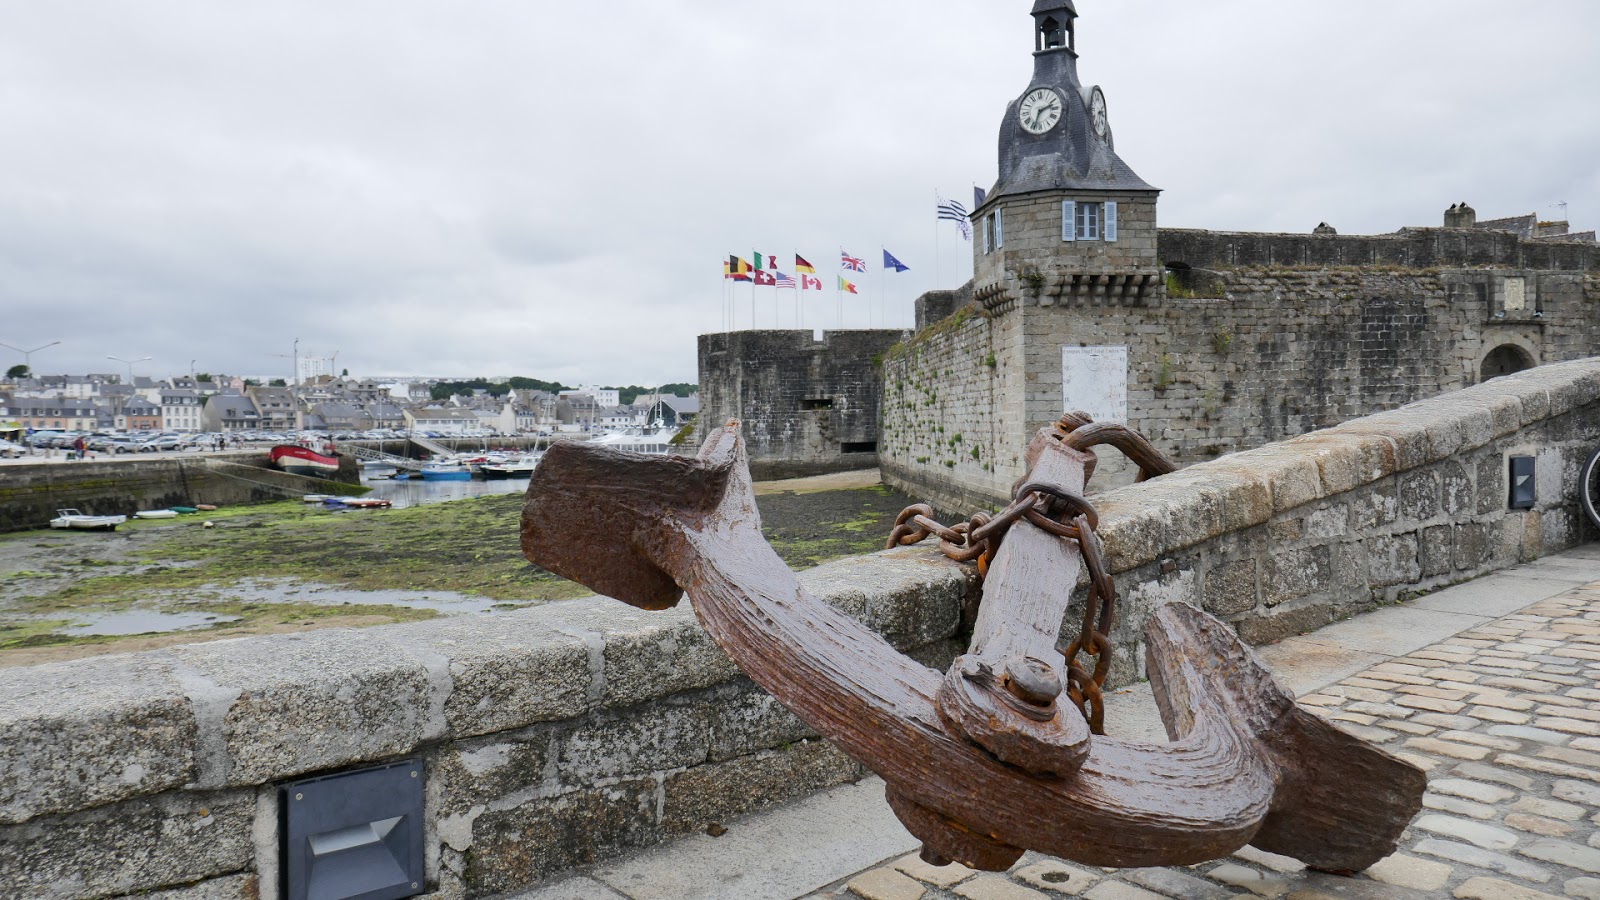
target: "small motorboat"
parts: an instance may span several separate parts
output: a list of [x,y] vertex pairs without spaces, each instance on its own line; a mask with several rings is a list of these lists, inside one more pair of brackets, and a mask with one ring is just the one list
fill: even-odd
[[526,479],[530,478],[543,456],[542,452],[524,455],[514,460],[501,463],[489,463],[481,466],[480,471],[484,478],[490,480],[507,479]]
[[195,507],[181,506],[170,507],[170,510],[181,515],[191,515],[200,512],[199,508]]
[[57,509],[57,518],[50,520],[50,527],[56,529],[113,531],[128,520],[126,516],[97,516],[84,514],[76,509]]
[[470,481],[472,477],[472,472],[467,466],[456,462],[443,462],[439,463],[428,463],[422,468],[421,476],[424,481]]
[[173,519],[178,517],[179,513],[171,509],[164,509],[160,510],[140,511],[135,513],[135,518],[146,520],[150,520]]

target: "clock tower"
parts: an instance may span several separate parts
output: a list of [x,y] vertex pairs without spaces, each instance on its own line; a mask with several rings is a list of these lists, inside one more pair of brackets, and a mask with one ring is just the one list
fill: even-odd
[[999,178],[984,202],[974,211],[975,293],[988,309],[999,312],[1020,306],[1141,305],[1159,300],[1165,289],[1156,248],[1156,207],[1159,191],[1141,179],[1116,153],[1105,92],[1098,86],[1084,86],[1079,76],[1075,0],[1036,0],[1033,8],[1035,74],[1026,89],[1009,104],[999,135]]

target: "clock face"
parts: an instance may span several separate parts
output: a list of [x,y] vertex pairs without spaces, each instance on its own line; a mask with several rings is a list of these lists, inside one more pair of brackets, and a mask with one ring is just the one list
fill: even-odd
[[1100,139],[1105,139],[1109,130],[1106,100],[1102,91],[1097,86],[1093,90],[1090,102],[1090,114],[1094,132]]
[[1040,88],[1032,91],[1024,97],[1020,106],[1020,122],[1025,130],[1033,134],[1043,134],[1051,130],[1061,120],[1064,105],[1059,95],[1049,88]]

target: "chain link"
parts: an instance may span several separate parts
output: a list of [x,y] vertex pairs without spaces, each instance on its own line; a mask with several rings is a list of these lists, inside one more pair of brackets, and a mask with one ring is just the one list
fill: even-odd
[[[976,562],[983,578],[1011,527],[1023,519],[1048,533],[1073,542],[1081,554],[1090,583],[1083,623],[1077,639],[1064,651],[1067,674],[1066,694],[1098,736],[1104,734],[1104,687],[1111,671],[1113,648],[1110,633],[1114,625],[1117,599],[1115,582],[1106,565],[1102,544],[1096,532],[1100,520],[1094,506],[1084,498],[1046,485],[1025,482],[1016,492],[1014,501],[997,516],[979,513],[966,522],[949,528],[937,522],[931,505],[910,506],[898,517],[887,547],[911,546],[937,535],[941,551],[957,562]],[[1144,437],[1122,426],[1096,423],[1085,413],[1076,412],[1065,415],[1055,427],[1056,437],[1072,449],[1086,451],[1100,444],[1112,444],[1140,466],[1140,481],[1175,471],[1176,467]],[[1093,661],[1092,669],[1080,663],[1080,657]]]

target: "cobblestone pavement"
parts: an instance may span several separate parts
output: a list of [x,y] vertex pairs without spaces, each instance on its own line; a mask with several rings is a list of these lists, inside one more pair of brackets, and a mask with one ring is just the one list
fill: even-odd
[[1247,848],[1229,860],[1184,868],[1111,871],[1075,866],[1031,853],[1007,874],[981,874],[956,866],[940,869],[924,865],[914,854],[854,876],[817,896],[847,900],[1048,900],[1068,896],[1099,900],[1221,900],[1232,897],[1302,900],[1456,897],[1465,900],[1544,900],[1551,897],[1600,898],[1600,582],[1557,595],[1524,610],[1373,667],[1300,699],[1303,705],[1428,771],[1430,783],[1424,810],[1402,839],[1402,850],[1355,879],[1308,872],[1298,862]]

